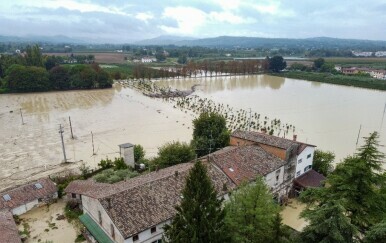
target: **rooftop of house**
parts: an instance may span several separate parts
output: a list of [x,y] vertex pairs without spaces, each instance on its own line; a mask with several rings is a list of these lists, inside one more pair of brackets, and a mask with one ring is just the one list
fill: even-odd
[[316,146],[297,141],[279,137],[267,134],[254,131],[249,131],[235,130],[231,135],[231,136],[251,141],[262,144],[264,144],[279,148],[286,150],[292,147],[297,146],[298,146],[298,154],[302,151],[303,151],[305,147],[310,146],[314,147]]
[[326,178],[325,176],[311,169],[312,170],[310,170],[298,177],[294,180],[294,184],[296,184],[304,188],[315,187],[319,187],[323,184],[322,183]]
[[13,216],[11,212],[7,210],[0,210],[0,235],[1,237],[0,241],[2,242],[17,243],[21,243],[21,240],[19,234],[18,229],[13,218]]
[[43,178],[34,182],[15,188],[11,190],[0,193],[0,209],[12,209],[24,204],[30,202],[39,198],[43,198],[57,192],[57,188],[54,182],[53,182],[48,178]]
[[[185,184],[185,179],[189,171],[195,163],[184,163],[156,171],[124,181],[109,185],[103,188],[102,183],[85,182],[77,181],[73,182],[64,190],[69,193],[78,193],[98,199],[115,225],[122,234],[124,238],[128,238],[137,233],[168,220],[176,214],[175,206],[180,202],[181,198],[182,190]],[[209,174],[219,195],[224,195],[229,190],[233,190],[236,186],[224,173],[212,164],[206,164],[208,169]],[[97,190],[103,190],[103,193]]]
[[247,181],[247,182],[255,180],[258,175],[264,176],[278,169],[283,166],[286,162],[275,156],[267,152],[258,145],[248,145],[246,146],[237,146],[227,147],[216,152],[210,155],[210,161],[215,163],[236,185],[240,185],[242,182]]

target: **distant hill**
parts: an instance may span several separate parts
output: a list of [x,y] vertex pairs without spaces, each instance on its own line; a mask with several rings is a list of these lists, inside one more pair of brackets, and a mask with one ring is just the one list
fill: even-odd
[[196,38],[186,37],[174,36],[168,35],[164,35],[162,36],[157,37],[150,39],[143,40],[135,42],[134,43],[134,44],[139,45],[176,45],[180,42],[187,41],[191,41],[196,40]]
[[22,43],[29,42],[35,42],[33,43],[40,42],[44,43],[63,44],[83,44],[87,43],[86,41],[73,38],[61,35],[51,36],[36,36],[30,35],[32,36],[17,37],[19,36],[0,36],[0,42],[15,42],[19,43],[24,42]]
[[196,39],[187,39],[179,40],[176,38],[172,40],[158,37],[156,38],[136,42],[137,45],[169,45],[171,44],[179,46],[202,46],[206,47],[229,48],[241,47],[242,48],[311,48],[319,49],[324,48],[348,48],[359,49],[363,48],[368,49],[372,48],[377,50],[382,49],[386,49],[386,41],[363,40],[353,39],[344,39],[325,37],[320,37],[300,39],[282,38],[272,38],[250,37],[218,36],[220,37]]

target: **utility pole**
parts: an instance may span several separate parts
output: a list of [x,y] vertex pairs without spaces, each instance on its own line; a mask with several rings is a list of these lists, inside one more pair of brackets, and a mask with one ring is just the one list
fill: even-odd
[[64,157],[64,161],[65,163],[67,162],[65,149],[63,136],[63,132],[64,132],[60,123],[60,128],[59,132],[61,136],[62,148]]
[[357,147],[360,135],[361,129],[361,124],[360,126],[357,138],[356,145],[356,149]]
[[381,122],[379,133],[381,132],[384,118],[386,111],[386,101],[385,104],[384,109],[382,117]]
[[71,138],[74,139],[73,133],[71,119],[69,115],[69,121],[71,134]]
[[93,138],[93,134],[91,130],[92,141],[93,155],[95,155],[94,142]]
[[25,124],[23,118],[22,109],[20,107],[20,112],[22,123],[23,126]]

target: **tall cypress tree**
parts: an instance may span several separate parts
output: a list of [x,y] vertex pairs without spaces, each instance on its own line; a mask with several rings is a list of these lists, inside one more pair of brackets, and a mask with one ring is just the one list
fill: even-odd
[[182,200],[180,205],[176,207],[177,213],[173,219],[171,224],[165,226],[165,240],[169,242],[178,243],[186,243],[190,242],[195,243],[205,243],[226,242],[227,240],[225,229],[224,217],[225,215],[221,207],[222,201],[218,197],[211,180],[208,175],[206,166],[199,161],[195,163],[186,180],[186,184],[182,192]]

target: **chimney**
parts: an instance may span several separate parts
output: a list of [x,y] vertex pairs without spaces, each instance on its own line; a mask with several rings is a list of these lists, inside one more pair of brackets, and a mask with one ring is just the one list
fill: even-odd
[[266,128],[262,128],[261,131],[262,133],[266,134],[267,131]]
[[179,173],[176,169],[175,173],[175,177],[178,177]]
[[297,135],[295,133],[293,136],[293,141],[296,141],[297,139]]

